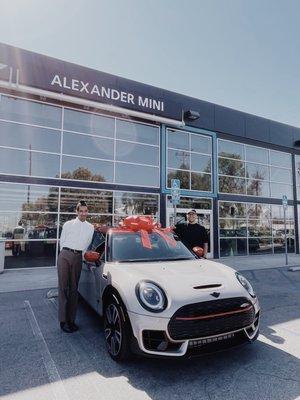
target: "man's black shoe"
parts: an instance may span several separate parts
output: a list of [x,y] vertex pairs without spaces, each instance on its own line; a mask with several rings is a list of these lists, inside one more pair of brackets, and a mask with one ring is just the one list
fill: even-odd
[[73,332],[78,331],[79,327],[73,322],[71,322],[70,321],[69,326],[72,331]]
[[62,322],[60,323],[60,327],[64,332],[68,333],[72,333],[73,331],[69,325],[64,322]]

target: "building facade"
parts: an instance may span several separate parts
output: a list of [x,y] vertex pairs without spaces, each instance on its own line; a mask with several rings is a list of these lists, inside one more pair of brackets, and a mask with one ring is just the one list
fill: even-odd
[[284,228],[282,196],[288,196],[287,218],[288,252],[299,253],[298,214],[300,210],[300,150],[297,146],[300,139],[300,129],[164,90],[9,46],[0,43],[0,236],[5,242],[5,268],[43,267],[56,265],[59,237],[62,224],[75,215],[74,209],[78,199],[85,199],[89,203],[90,221],[115,225],[126,215],[139,214],[151,215],[165,225],[173,224],[174,218],[171,197],[171,179],[180,179],[181,197],[177,210],[177,220],[183,220],[187,209],[196,208],[200,221],[210,232],[209,257],[220,257],[259,254],[274,254],[284,252]]

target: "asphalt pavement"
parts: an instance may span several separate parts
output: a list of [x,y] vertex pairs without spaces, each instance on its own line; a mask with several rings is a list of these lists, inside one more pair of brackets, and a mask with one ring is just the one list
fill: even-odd
[[253,284],[259,296],[262,308],[261,333],[256,343],[224,352],[187,360],[171,360],[137,359],[124,364],[118,364],[111,360],[106,352],[102,327],[102,320],[81,300],[79,305],[78,316],[79,331],[72,334],[65,334],[58,328],[57,315],[57,298],[47,298],[48,289],[38,289],[0,293],[0,400],[42,400],[54,399],[59,400],[111,400],[179,399],[228,400],[295,400],[300,398],[300,315],[300,271],[291,272],[286,268],[274,268],[248,271],[242,272]]

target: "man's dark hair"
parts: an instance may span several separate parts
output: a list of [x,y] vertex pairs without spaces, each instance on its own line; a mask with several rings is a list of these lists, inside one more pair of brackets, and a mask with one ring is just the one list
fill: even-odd
[[87,204],[85,200],[81,200],[77,203],[76,207],[76,211],[79,211],[79,208],[82,207],[87,207]]

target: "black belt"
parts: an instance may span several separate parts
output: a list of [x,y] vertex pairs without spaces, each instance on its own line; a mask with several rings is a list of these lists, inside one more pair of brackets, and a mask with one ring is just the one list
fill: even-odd
[[63,247],[62,250],[66,250],[70,251],[74,253],[82,254],[82,251],[81,250],[77,250],[66,247]]

